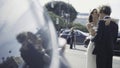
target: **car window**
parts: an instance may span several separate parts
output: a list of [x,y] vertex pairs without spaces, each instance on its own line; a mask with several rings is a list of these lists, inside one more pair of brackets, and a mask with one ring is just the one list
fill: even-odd
[[63,31],[62,35],[63,34],[69,34],[71,32],[69,31]]
[[64,32],[65,34],[69,34],[69,32]]
[[75,31],[75,35],[81,35],[81,33],[77,31]]
[[118,38],[120,38],[120,32],[118,32]]
[[80,31],[79,33],[78,31],[78,35],[81,35]]

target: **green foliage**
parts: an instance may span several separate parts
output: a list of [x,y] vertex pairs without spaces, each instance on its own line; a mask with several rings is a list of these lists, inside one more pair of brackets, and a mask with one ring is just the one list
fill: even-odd
[[[51,18],[57,31],[61,29],[61,28],[65,28],[66,26],[66,24],[62,18],[52,12],[49,12],[49,15]],[[57,25],[56,21],[56,17],[57,18],[59,19],[59,23]]]
[[[49,15],[51,18],[57,31],[58,31],[62,28],[66,28],[67,25],[68,28],[75,27],[73,28],[78,29],[85,32],[88,32],[85,26],[84,26],[79,23],[67,23],[63,20],[65,19],[63,19],[57,15],[52,12],[49,12]],[[60,19],[59,20],[59,24],[56,24],[56,18]]]
[[88,32],[87,28],[79,23],[74,23],[72,26],[76,29],[78,29],[85,32]]
[[[67,3],[60,1],[53,1],[48,3],[44,6],[49,10],[47,11],[50,11],[54,13],[59,16],[64,18],[64,20],[69,18],[69,21],[72,22],[73,22],[76,17],[77,13],[73,6]],[[51,6],[53,3],[54,7]],[[67,13],[68,15],[69,16],[66,15]]]
[[[67,28],[65,27],[69,28],[73,27],[82,31],[87,32],[88,32],[85,26],[82,25],[77,23],[73,23],[73,22],[77,15],[77,13],[73,6],[67,3],[60,1],[52,1],[48,3],[45,5],[45,6],[49,12],[49,14],[54,24],[57,31],[58,31],[62,28]],[[56,18],[60,19],[59,20],[59,24],[56,23]],[[66,15],[67,13],[68,15],[69,16]],[[67,21],[69,22],[64,22]],[[52,6],[53,4],[53,8]]]

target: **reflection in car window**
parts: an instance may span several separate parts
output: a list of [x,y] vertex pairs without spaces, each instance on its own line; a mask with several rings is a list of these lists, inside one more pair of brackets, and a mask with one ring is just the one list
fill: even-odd
[[[33,63],[36,64],[36,66],[38,65],[42,65],[43,67],[42,68],[48,68],[50,63],[50,66],[51,68],[58,68],[58,65],[59,65],[58,62],[59,62],[59,59],[58,59],[57,47],[58,47],[57,38],[56,37],[55,29],[54,29],[52,22],[48,16],[47,12],[46,11],[45,8],[42,7],[42,6],[39,5],[39,2],[37,2],[37,0],[12,0],[12,1],[9,1],[9,0],[0,0],[0,3],[4,3],[2,6],[0,5],[0,68],[17,68],[20,67],[20,68],[24,68],[24,66],[28,66],[26,68],[27,68],[31,66],[32,68],[37,68],[37,67],[32,67],[33,65],[31,65]],[[38,41],[36,37],[36,35],[38,35],[37,32],[38,32],[38,29],[43,31],[43,34],[39,33],[39,35],[42,35],[39,37],[39,39],[44,37],[45,38],[45,41],[46,43],[44,44],[45,46],[43,46],[43,49],[41,50],[41,48],[39,49],[38,42],[35,42]],[[20,34],[23,33],[23,37],[21,38],[23,40],[18,42],[16,38]],[[41,60],[44,60],[46,65],[39,64],[40,61],[40,59],[37,59],[38,58],[40,57],[44,59],[41,59]],[[49,63],[46,63],[46,61],[48,59],[48,57],[46,57],[46,60],[44,60],[45,56],[49,56],[50,57],[50,62]],[[44,55],[44,58],[40,56],[41,54]],[[40,53],[37,50],[36,48],[38,48],[40,52]],[[42,42],[44,42],[44,39],[41,40]],[[33,60],[33,56],[36,61]],[[31,61],[32,63],[29,62],[28,64],[28,61]],[[57,63],[55,66],[54,63]],[[28,36],[31,36],[28,38]],[[35,45],[35,47],[32,46]],[[56,60],[56,61],[53,61],[53,60]],[[41,45],[43,45],[43,43]],[[46,50],[45,48],[47,48]],[[41,51],[43,52],[41,53]],[[28,57],[26,58],[26,56]],[[37,57],[36,59],[35,57]],[[40,66],[39,68],[41,68]],[[23,46],[24,43],[24,46]],[[41,62],[44,63],[44,62]]]

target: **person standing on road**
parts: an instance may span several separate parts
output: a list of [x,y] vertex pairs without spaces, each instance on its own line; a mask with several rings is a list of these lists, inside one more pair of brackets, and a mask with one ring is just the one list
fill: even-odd
[[[95,36],[92,40],[92,42],[94,42],[95,47],[93,51],[93,54],[96,55],[96,68],[112,68],[112,64],[113,50],[114,45],[116,45],[116,43],[118,32],[118,26],[115,22],[115,21],[110,20],[112,21],[108,22],[109,24],[106,25],[106,21],[102,19],[110,19],[111,10],[110,6],[102,6],[100,9],[100,10],[99,14],[100,18],[98,25],[98,28]],[[95,32],[94,30],[93,32]]]
[[74,30],[75,29],[71,28],[70,41],[70,49],[73,49],[73,45],[75,49],[75,43],[74,38],[75,40],[74,35]]

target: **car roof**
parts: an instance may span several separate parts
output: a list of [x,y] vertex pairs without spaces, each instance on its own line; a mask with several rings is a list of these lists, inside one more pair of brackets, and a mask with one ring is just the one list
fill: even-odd
[[[88,36],[90,34],[77,29],[76,29],[73,31],[78,32],[86,36]],[[68,32],[72,31],[70,29],[65,29],[62,33]]]
[[81,33],[86,36],[90,35],[89,34],[80,30],[74,30]]

